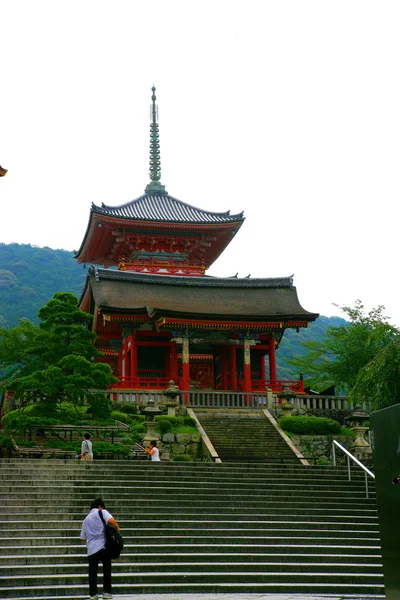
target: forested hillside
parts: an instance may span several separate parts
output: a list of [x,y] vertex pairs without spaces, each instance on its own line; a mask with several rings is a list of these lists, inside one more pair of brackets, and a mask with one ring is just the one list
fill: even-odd
[[[51,299],[54,293],[61,291],[71,292],[79,297],[83,288],[86,272],[82,266],[77,264],[73,256],[73,252],[36,247],[26,244],[0,244],[0,327],[14,327],[18,323],[17,319],[26,318],[36,323],[38,310]],[[293,371],[293,367],[285,364],[284,358],[289,359],[304,352],[302,342],[310,340],[317,340],[322,338],[328,326],[338,326],[346,322],[342,319],[337,317],[328,318],[321,316],[315,323],[311,323],[308,329],[300,329],[299,333],[290,329],[285,332],[277,353],[278,377],[282,379],[298,379],[299,374]]]
[[300,329],[298,333],[293,329],[288,329],[285,333],[282,339],[277,352],[277,375],[279,379],[299,379],[299,373],[293,371],[293,366],[285,364],[285,359],[292,359],[293,357],[306,354],[306,350],[302,344],[304,342],[313,340],[318,341],[323,338],[328,327],[338,327],[346,323],[346,320],[339,317],[330,317],[320,316],[316,321],[310,324],[308,328],[304,329]]
[[0,326],[7,327],[15,327],[18,318],[26,318],[37,323],[37,312],[58,291],[70,291],[79,297],[83,288],[86,272],[73,258],[73,252],[62,250],[54,250],[47,247],[41,248],[25,244],[0,244]]

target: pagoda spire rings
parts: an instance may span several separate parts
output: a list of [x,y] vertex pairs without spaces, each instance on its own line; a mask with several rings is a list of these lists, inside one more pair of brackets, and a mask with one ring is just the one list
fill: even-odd
[[155,93],[156,89],[153,84],[152,91],[152,97],[151,95],[152,104],[150,108],[150,116],[151,120],[150,131],[150,170],[149,174],[150,178],[150,183],[146,188],[146,193],[159,193],[165,192],[165,186],[161,185],[160,181],[161,179],[161,162],[159,136],[158,113],[158,108],[155,102],[156,101],[156,97]]

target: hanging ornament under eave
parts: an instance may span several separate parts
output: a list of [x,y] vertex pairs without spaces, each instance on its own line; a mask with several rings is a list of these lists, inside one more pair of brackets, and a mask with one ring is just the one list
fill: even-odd
[[7,169],[3,168],[0,165],[0,177],[2,177],[6,175],[7,171]]

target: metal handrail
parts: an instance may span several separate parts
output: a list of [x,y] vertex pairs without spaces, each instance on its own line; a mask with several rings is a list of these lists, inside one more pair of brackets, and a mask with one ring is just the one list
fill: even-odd
[[367,500],[369,497],[368,482],[367,475],[368,475],[375,479],[375,475],[366,467],[362,463],[337,441],[333,439],[332,445],[333,465],[336,466],[336,454],[335,445],[347,455],[348,473],[348,480],[351,481],[350,458],[359,466],[364,470],[365,477],[366,495]]

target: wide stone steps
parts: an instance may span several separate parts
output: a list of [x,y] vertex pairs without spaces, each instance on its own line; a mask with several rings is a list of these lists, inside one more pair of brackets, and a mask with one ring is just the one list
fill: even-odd
[[81,598],[88,595],[86,550],[79,537],[82,520],[88,512],[91,499],[100,494],[121,526],[125,544],[123,553],[113,566],[113,594],[206,593],[352,593],[377,598],[383,595],[381,555],[374,490],[371,485],[369,500],[365,498],[365,478],[354,470],[352,482],[347,481],[347,469],[264,464],[188,464],[129,461],[98,461],[88,464],[54,460],[1,460],[0,481],[0,500],[2,507],[0,550],[0,598],[41,599]]
[[261,411],[251,415],[245,413],[240,415],[217,412],[204,412],[196,411],[196,415],[211,441],[221,460],[261,459],[266,457],[270,458],[283,459],[298,462],[298,459],[292,450]]

